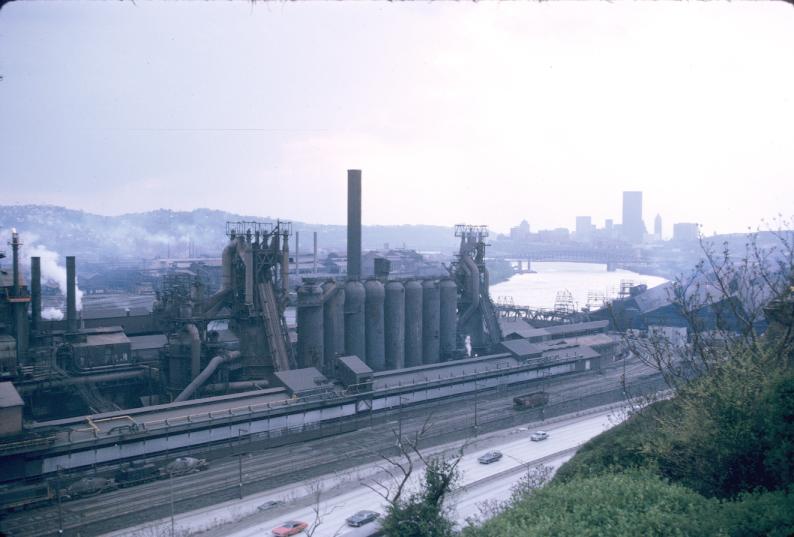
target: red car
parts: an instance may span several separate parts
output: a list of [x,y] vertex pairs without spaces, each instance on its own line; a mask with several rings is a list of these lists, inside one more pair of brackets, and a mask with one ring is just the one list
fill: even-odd
[[279,537],[285,537],[295,535],[301,532],[307,528],[308,524],[302,521],[287,521],[280,526],[273,529],[272,532],[273,535]]

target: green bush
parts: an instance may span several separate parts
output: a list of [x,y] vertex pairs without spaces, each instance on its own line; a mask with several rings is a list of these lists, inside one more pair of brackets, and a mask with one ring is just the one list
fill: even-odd
[[564,483],[556,482],[543,488],[477,528],[465,529],[466,537],[527,537],[540,536],[571,537],[606,536],[613,537],[712,536],[727,535],[717,515],[722,507],[718,500],[706,498],[682,486],[668,483],[649,472],[635,472],[607,474],[595,477],[573,478]]

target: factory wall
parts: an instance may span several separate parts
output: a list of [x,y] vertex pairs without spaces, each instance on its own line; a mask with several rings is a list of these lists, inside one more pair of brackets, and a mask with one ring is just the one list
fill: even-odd
[[[175,418],[153,424],[144,424],[138,438],[121,439],[117,436],[95,439],[95,447],[81,450],[76,444],[73,451],[43,458],[41,471],[45,474],[55,472],[58,468],[71,469],[133,458],[144,457],[199,445],[238,439],[241,424],[245,424],[248,434],[281,434],[290,430],[298,430],[309,425],[370,412],[368,404],[360,404],[351,396],[333,402],[313,403],[284,401],[253,410],[248,414],[216,416],[200,421]],[[576,368],[574,361],[538,368],[523,366],[510,369],[494,370],[466,377],[450,378],[387,389],[375,392],[371,400],[371,410],[382,410],[499,386],[504,386],[573,372]]]

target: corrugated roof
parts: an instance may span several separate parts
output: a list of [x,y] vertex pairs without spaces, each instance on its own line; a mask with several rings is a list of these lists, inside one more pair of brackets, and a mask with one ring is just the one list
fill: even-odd
[[580,323],[564,324],[544,327],[548,334],[553,335],[560,335],[577,332],[591,330],[606,329],[609,324],[609,320],[601,320],[597,321],[592,321]]
[[597,358],[601,355],[590,347],[580,346],[576,346],[572,347],[567,347],[560,349],[548,350],[543,353],[543,357],[554,359],[560,361],[569,358],[572,360]]
[[543,351],[543,346],[538,344],[532,343],[525,339],[517,339],[513,340],[508,340],[501,342],[500,346],[515,356],[519,357],[540,356]]
[[337,358],[342,363],[355,374],[372,374],[373,370],[361,360],[358,356],[351,355],[349,356],[344,356]]
[[162,348],[167,344],[167,337],[163,334],[153,334],[155,335],[131,336],[128,337],[132,350],[138,350]]
[[19,394],[11,382],[0,382],[0,408],[11,408],[25,405]]
[[498,320],[502,333],[505,337],[510,335],[515,334],[523,338],[528,337],[535,329],[525,321],[521,319],[511,319],[499,318]]
[[328,380],[320,371],[313,367],[306,368],[274,372],[274,374],[287,389],[294,393],[299,393],[321,389],[329,387]]
[[115,332],[113,333],[100,334],[86,335],[86,343],[78,343],[73,346],[77,347],[101,346],[106,345],[129,344],[130,342],[126,335],[122,332]]

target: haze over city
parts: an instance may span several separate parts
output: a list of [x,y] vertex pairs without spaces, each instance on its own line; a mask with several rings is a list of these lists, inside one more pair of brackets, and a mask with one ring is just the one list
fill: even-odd
[[741,232],[778,213],[791,214],[794,132],[794,72],[789,68],[794,42],[794,10],[784,3],[624,4],[598,3],[474,4],[420,3],[399,6],[377,3],[306,4],[206,3],[21,3],[6,4],[0,13],[0,150],[5,204],[47,203],[109,215],[163,208],[185,210],[201,207],[326,224],[344,224],[344,169],[364,169],[364,224],[443,224],[474,220],[502,233],[526,218],[534,228],[574,227],[574,216],[589,214],[600,228],[607,217],[620,223],[622,190],[643,190],[645,224],[650,230],[655,213],[663,214],[668,237],[672,222],[701,222],[705,233]]

